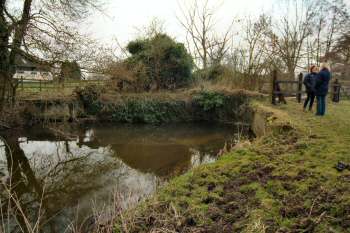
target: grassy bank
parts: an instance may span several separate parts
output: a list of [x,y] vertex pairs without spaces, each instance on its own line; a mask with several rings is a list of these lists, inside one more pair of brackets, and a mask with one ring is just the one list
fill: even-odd
[[251,145],[234,151],[224,156],[216,163],[197,168],[185,175],[173,180],[155,196],[135,209],[125,213],[116,227],[116,232],[255,232],[349,232],[350,226],[350,171],[338,172],[334,167],[338,161],[350,162],[350,102],[345,101],[340,104],[330,106],[329,113],[325,118],[317,118],[313,114],[301,112],[301,107],[295,103],[290,102],[287,106],[273,107],[265,103],[256,103],[256,108],[268,114],[267,123],[270,130],[265,136],[258,139]]

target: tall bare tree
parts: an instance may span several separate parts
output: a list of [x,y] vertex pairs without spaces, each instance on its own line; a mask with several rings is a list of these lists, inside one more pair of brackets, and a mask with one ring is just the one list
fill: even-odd
[[198,62],[200,67],[204,69],[207,69],[209,65],[220,63],[229,50],[232,39],[232,34],[233,20],[231,25],[229,25],[223,34],[218,33],[215,29],[217,25],[216,14],[219,6],[210,6],[209,1],[205,0],[203,4],[199,4],[202,1],[194,0],[192,4],[188,5],[184,3],[180,4],[181,14],[178,18],[180,23],[187,32],[187,37],[186,35],[188,49],[192,52],[191,53]]
[[321,59],[321,58],[327,56],[332,50],[334,46],[337,39],[344,31],[350,19],[350,13],[348,8],[343,0],[323,0],[318,2],[318,6],[313,9],[316,15],[314,26],[315,33],[310,40],[310,46],[309,44],[310,51],[309,55],[318,63]]
[[272,43],[270,47],[270,51],[274,56],[282,61],[287,72],[291,78],[294,78],[296,69],[299,65],[299,62],[306,57],[305,49],[307,38],[312,34],[313,20],[315,16],[313,9],[315,6],[315,1],[303,0],[283,0],[283,8],[287,11],[282,13],[284,14],[274,22],[270,36]]
[[246,44],[240,48],[241,55],[244,60],[242,69],[243,73],[249,77],[254,76],[258,76],[262,74],[265,68],[267,58],[265,51],[265,45],[268,41],[267,40],[266,35],[269,31],[271,23],[270,18],[266,15],[261,15],[257,21],[253,21],[249,17],[245,22],[244,30],[245,34],[242,41]]
[[326,59],[330,59],[333,63],[337,63],[336,64],[333,68],[335,72],[337,77],[341,78],[348,79],[350,78],[350,27],[348,32],[344,32],[336,41],[332,49],[332,51],[327,54]]

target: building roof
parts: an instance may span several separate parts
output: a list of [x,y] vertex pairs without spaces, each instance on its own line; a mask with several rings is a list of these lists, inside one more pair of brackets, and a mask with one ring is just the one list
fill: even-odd
[[35,59],[31,59],[27,57],[25,57],[19,54],[17,54],[15,60],[16,67],[27,68],[34,68],[38,70],[49,71],[50,71],[50,67],[46,64],[39,62],[33,60]]

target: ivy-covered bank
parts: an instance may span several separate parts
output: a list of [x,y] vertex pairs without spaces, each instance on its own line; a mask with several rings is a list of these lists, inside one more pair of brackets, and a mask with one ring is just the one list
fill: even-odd
[[243,91],[226,92],[224,91],[210,91],[176,92],[178,93],[167,92],[143,94],[125,94],[110,96],[103,95],[103,93],[98,93],[95,88],[91,90],[86,88],[77,92],[79,100],[83,106],[83,110],[79,118],[85,118],[94,117],[99,121],[121,122],[130,123],[143,123],[158,124],[172,122],[185,122],[202,121],[228,123],[234,123],[238,121],[243,121],[250,122],[251,112],[249,106],[250,99],[260,96],[256,94]]
[[331,105],[327,117],[319,118],[310,113],[302,113],[300,105],[290,102],[287,106],[273,107],[266,103],[258,103],[254,104],[256,115],[254,119],[255,128],[261,136],[254,143],[239,147],[224,156],[215,163],[199,167],[180,177],[174,179],[154,196],[135,208],[124,213],[115,226],[115,232],[228,232],[249,232],[253,233],[272,232],[309,232],[326,233],[337,232],[342,233],[349,232],[350,226],[350,170],[339,172],[334,168],[339,160],[350,164],[350,102],[345,101],[338,105]]
[[106,92],[104,88],[100,88],[95,86],[88,86],[88,87],[77,89],[75,95],[65,98],[54,98],[45,100],[39,99],[32,99],[24,100],[19,103],[18,118],[17,122],[21,122],[25,125],[31,125],[46,122],[74,122],[78,123],[91,122],[137,123],[152,124],[158,124],[176,122],[195,122],[202,121],[232,124],[237,122],[250,123],[252,115],[251,109],[249,104],[252,99],[257,99],[262,98],[262,95],[255,93],[241,90],[231,91],[186,91],[146,93],[124,93]]

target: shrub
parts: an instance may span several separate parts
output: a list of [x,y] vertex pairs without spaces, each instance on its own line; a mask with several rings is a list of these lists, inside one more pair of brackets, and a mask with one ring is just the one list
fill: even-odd
[[149,78],[147,77],[146,70],[145,66],[141,63],[131,65],[124,62],[117,62],[109,65],[107,70],[106,70],[109,75],[114,82],[115,89],[118,91],[131,91],[140,92],[149,89],[151,84]]
[[131,55],[126,62],[132,68],[141,64],[145,67],[147,76],[152,86],[156,89],[172,89],[184,86],[188,84],[191,78],[193,66],[194,66],[193,60],[183,44],[177,42],[165,34],[158,34],[153,37],[140,40],[133,41],[128,44],[127,49]]
[[92,115],[96,114],[100,111],[102,107],[100,101],[101,94],[105,92],[105,89],[102,87],[94,85],[90,85],[83,88],[79,87],[75,89],[75,93],[76,93],[80,101],[82,102],[85,109],[87,113]]
[[205,69],[207,70],[203,69],[199,70],[194,73],[194,78],[197,80],[201,80],[199,79],[206,80],[217,81],[221,79],[226,78],[229,76],[232,78],[234,75],[233,71],[228,67],[223,65],[215,65]]
[[69,61],[65,61],[61,64],[61,68],[60,77],[62,80],[66,80],[70,79],[79,80],[81,79],[82,75],[81,69],[79,65],[76,61],[71,62]]
[[146,48],[146,41],[138,40],[134,40],[136,41],[131,41],[127,46],[127,50],[128,50],[130,54],[134,55],[139,53],[145,50]]

